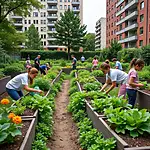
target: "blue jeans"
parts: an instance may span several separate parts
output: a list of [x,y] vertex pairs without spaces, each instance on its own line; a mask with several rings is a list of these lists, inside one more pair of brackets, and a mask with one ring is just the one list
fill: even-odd
[[134,107],[136,100],[137,90],[131,89],[126,89],[126,90],[128,97],[128,103],[132,105],[132,107]]
[[9,89],[7,87],[6,90],[8,94],[12,99],[16,100],[20,99],[23,95],[22,91],[18,91],[13,89]]

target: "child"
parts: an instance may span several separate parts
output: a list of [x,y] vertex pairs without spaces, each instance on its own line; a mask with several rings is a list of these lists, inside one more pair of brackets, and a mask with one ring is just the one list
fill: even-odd
[[95,56],[92,62],[93,65],[91,70],[93,71],[93,70],[97,69],[98,64],[98,60],[97,60],[96,56]]
[[36,76],[37,76],[38,72],[39,71],[35,68],[31,68],[28,73],[25,73],[18,75],[9,81],[6,85],[6,90],[9,95],[12,99],[17,100],[21,98],[23,96],[22,89],[26,89],[24,90],[31,92],[35,92],[42,93],[42,91],[41,90],[37,90],[29,87],[28,84],[29,81],[31,85],[32,83],[33,85],[33,81]]
[[130,64],[130,70],[128,74],[128,78],[126,88],[127,93],[128,97],[129,104],[133,105],[131,106],[134,107],[136,99],[137,88],[140,87],[144,86],[143,84],[139,83],[138,82],[138,76],[137,71],[141,71],[144,66],[144,61],[142,60],[133,58]]
[[115,58],[112,59],[112,60],[115,64],[115,68],[121,70],[122,70],[122,66],[120,62]]
[[100,69],[104,72],[102,73],[106,74],[106,82],[103,86],[100,91],[102,91],[110,84],[108,83],[112,83],[110,87],[109,87],[107,91],[106,89],[106,94],[108,94],[112,89],[116,87],[116,84],[120,84],[121,85],[120,88],[118,95],[118,97],[122,96],[123,95],[125,99],[126,93],[126,87],[127,77],[128,77],[127,73],[124,72],[120,70],[116,69],[111,69],[109,64],[105,63],[103,63],[100,67]]

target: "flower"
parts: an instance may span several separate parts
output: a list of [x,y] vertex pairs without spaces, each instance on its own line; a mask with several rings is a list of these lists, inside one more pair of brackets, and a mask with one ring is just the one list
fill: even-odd
[[12,120],[15,124],[19,124],[23,121],[22,120],[20,116],[16,116],[12,118]]
[[16,116],[15,115],[14,113],[10,113],[8,116],[9,119],[11,119]]
[[1,105],[2,104],[6,105],[10,103],[11,102],[7,99],[2,99],[1,101]]

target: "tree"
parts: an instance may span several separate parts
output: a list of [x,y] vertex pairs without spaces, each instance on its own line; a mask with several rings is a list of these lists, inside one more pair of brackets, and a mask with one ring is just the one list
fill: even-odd
[[55,24],[56,33],[54,33],[54,37],[56,38],[56,44],[63,46],[66,46],[68,49],[68,59],[70,59],[70,49],[76,50],[78,49],[79,51],[79,47],[81,47],[85,44],[85,40],[84,37],[86,34],[86,27],[85,25],[81,25],[80,20],[78,15],[75,16],[74,12],[69,10],[65,12],[64,15],[61,15],[61,19]]
[[25,42],[25,35],[22,33],[18,33],[12,24],[6,20],[4,21],[0,24],[0,37],[2,45],[3,51],[4,49],[7,53],[11,53],[9,52],[14,51],[20,47],[17,46],[21,43]]
[[41,45],[41,40],[39,36],[39,34],[37,30],[33,24],[29,27],[29,28],[27,32],[26,31],[27,39],[26,44],[25,44],[28,49],[36,50],[40,50],[42,48]]
[[84,51],[95,51],[95,34],[93,33],[88,33],[88,35],[87,33],[85,37],[84,37],[86,41],[85,48],[84,46]]
[[30,11],[31,11],[33,7],[37,9],[42,8],[42,7],[41,3],[37,0],[0,0],[0,23],[2,23],[10,13],[15,13],[13,14],[22,15],[20,16],[24,15],[24,16],[28,15]]
[[143,60],[144,60],[146,65],[150,65],[150,45],[149,45],[142,47],[142,54],[141,52],[142,56]]
[[112,60],[110,59],[115,58],[117,57],[117,53],[122,49],[122,45],[116,41],[115,40],[111,42],[111,45],[108,50],[107,59],[108,59]]

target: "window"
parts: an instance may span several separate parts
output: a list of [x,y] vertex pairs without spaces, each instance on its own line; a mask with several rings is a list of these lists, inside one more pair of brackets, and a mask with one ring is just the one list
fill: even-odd
[[70,9],[70,5],[68,5],[68,9]]
[[46,20],[41,20],[41,24],[46,24]]
[[38,27],[36,27],[36,28],[38,32]]
[[59,1],[62,2],[62,0]]
[[46,41],[44,41],[44,46],[46,46]]
[[122,40],[122,35],[120,35],[119,38],[119,40]]
[[60,10],[64,9],[63,8],[61,4],[60,6]]
[[27,20],[24,20],[24,23],[27,24]]
[[67,1],[70,2],[70,0]]
[[120,26],[120,30],[122,30],[122,23]]
[[142,15],[144,14],[140,15],[140,22],[143,22],[144,20],[144,15]]
[[41,27],[41,32],[46,32],[46,27]]
[[31,24],[31,20],[28,20],[28,24]]
[[33,17],[38,17],[38,12],[33,12]]
[[67,2],[67,0],[64,0],[64,2]]
[[140,10],[144,9],[144,1],[140,3]]
[[143,40],[140,40],[139,42],[139,46],[143,46]]
[[143,27],[141,27],[140,30],[140,34],[143,34]]
[[64,5],[64,9],[66,10],[67,9],[67,5]]
[[46,12],[41,12],[41,17],[46,17]]
[[26,32],[27,28],[27,27],[24,28]]

